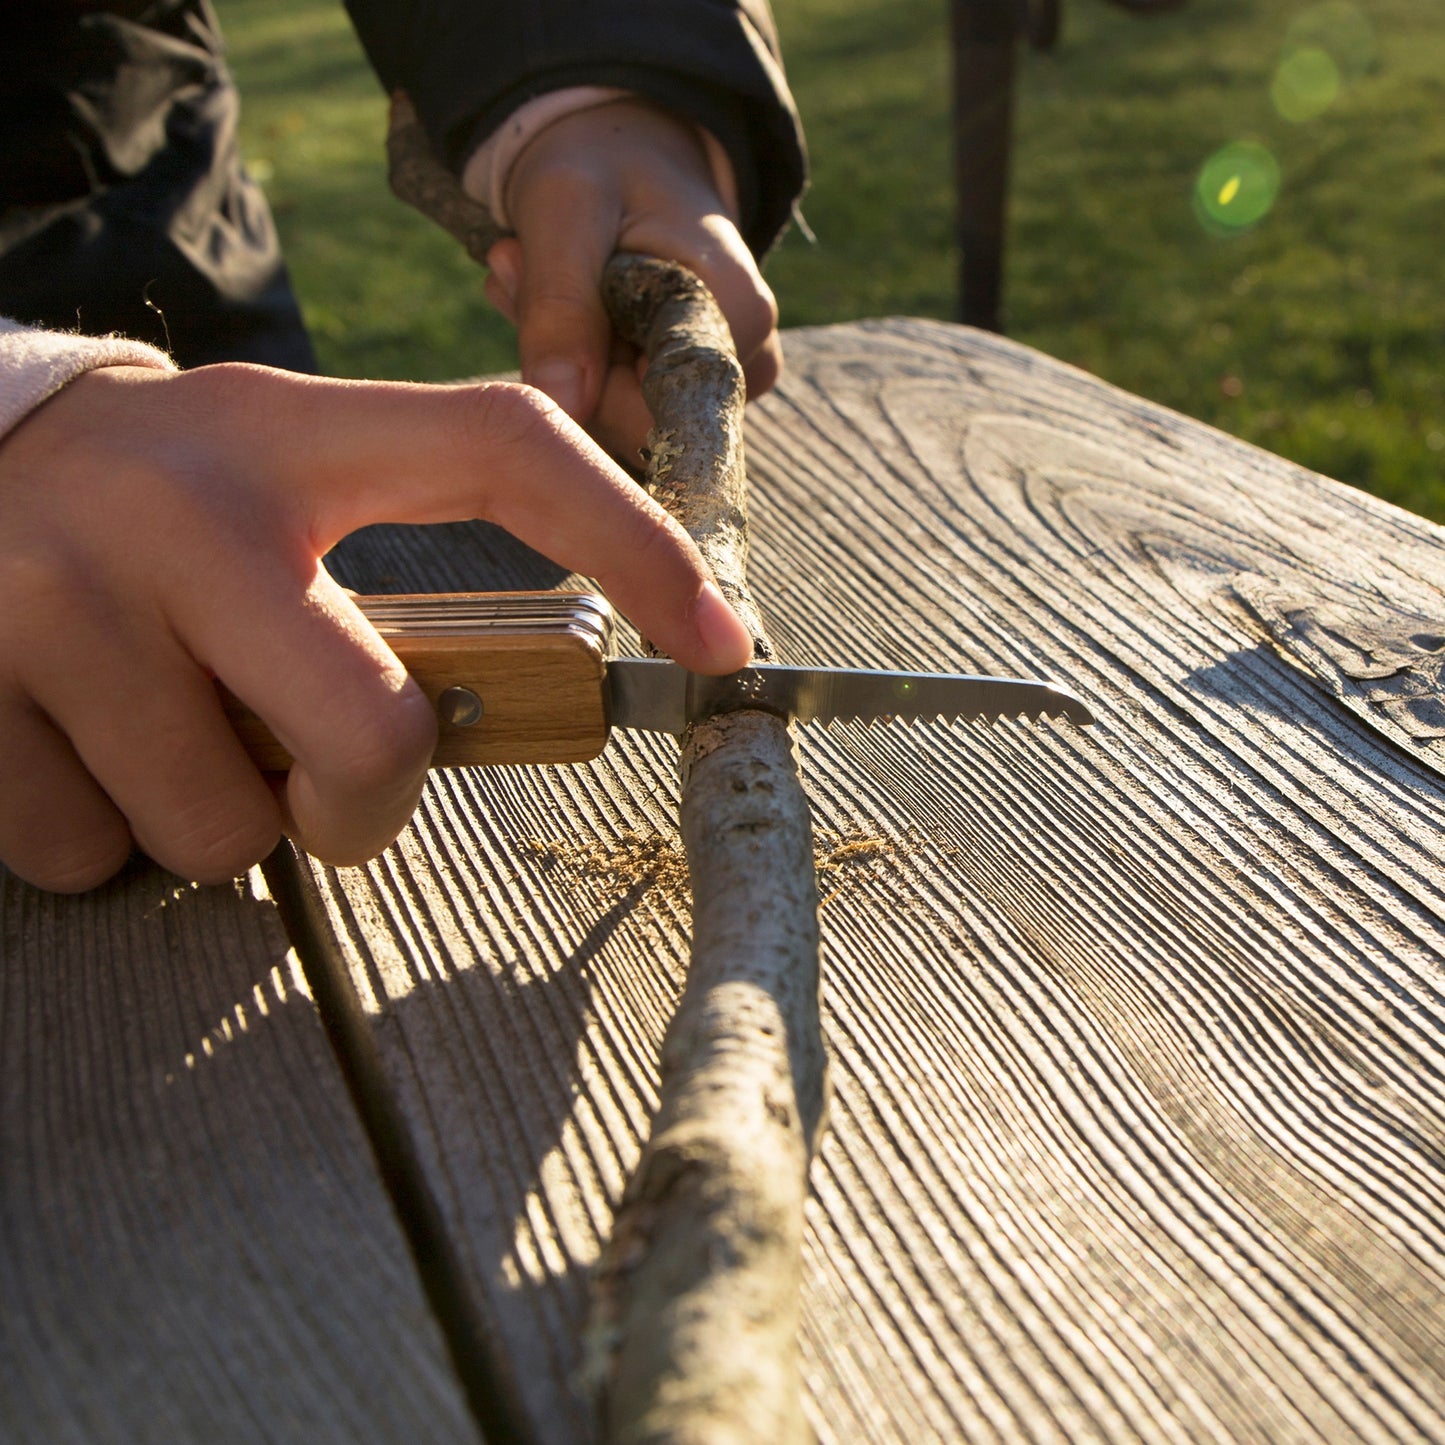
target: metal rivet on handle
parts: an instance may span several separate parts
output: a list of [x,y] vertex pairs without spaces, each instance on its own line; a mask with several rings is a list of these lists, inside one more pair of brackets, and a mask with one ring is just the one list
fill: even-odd
[[472,727],[480,721],[484,712],[483,700],[470,689],[460,686],[452,686],[443,691],[437,699],[437,713],[443,722],[459,727]]

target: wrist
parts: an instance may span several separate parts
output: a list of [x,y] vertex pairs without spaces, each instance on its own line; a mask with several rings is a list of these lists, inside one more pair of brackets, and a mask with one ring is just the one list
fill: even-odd
[[176,366],[165,353],[150,345],[116,336],[92,337],[40,330],[0,318],[0,439],[43,402],[81,375],[105,366],[138,366],[175,372]]

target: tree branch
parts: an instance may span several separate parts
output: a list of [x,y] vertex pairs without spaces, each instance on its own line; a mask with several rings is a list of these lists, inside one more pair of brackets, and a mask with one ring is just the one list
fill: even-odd
[[[786,721],[749,709],[693,726],[683,745],[681,823],[692,883],[694,924],[690,967],[683,995],[664,1042],[661,1102],[646,1149],[618,1212],[613,1237],[596,1277],[589,1353],[600,1384],[606,1438],[613,1441],[786,1442],[805,1439],[797,1356],[803,1215],[809,1162],[826,1104],[826,1061],[819,1024],[817,907],[810,818]],[[725,323],[704,286],[680,266],[621,256],[610,264],[603,293],[618,331],[651,358],[643,389],[657,423],[649,441],[648,484],[694,537],[754,634],[757,656],[772,655],[744,575],[747,549],[742,377]]]
[[392,94],[387,139],[389,182],[394,194],[450,233],[478,264],[485,265],[488,251],[504,233],[484,204],[469,197],[462,189],[457,179],[432,152],[426,132],[408,95],[401,90]]
[[[688,981],[662,1048],[662,1099],[642,1159],[619,1208],[612,1239],[596,1274],[586,1351],[608,1441],[791,1445],[806,1438],[797,1358],[803,1221],[809,1163],[826,1107],[826,1062],[820,1032],[817,904],[810,819],[787,722],[771,714],[747,709],[693,727],[683,743],[681,826],[692,881],[694,925]],[[606,269],[603,292],[616,329],[650,358],[642,389],[656,420],[647,451],[647,485],[693,536],[752,635],[756,659],[774,655],[746,582],[747,526],[743,431],[744,383],[726,322],[702,283],[682,266],[620,255]],[[469,200],[433,156],[406,96],[396,96],[388,142],[393,190],[456,236],[480,262],[498,234],[486,209]]]

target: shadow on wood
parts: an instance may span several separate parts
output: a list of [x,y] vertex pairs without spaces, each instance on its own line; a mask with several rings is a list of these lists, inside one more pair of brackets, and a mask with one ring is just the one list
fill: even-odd
[[45,895],[0,872],[0,1210],[6,1246],[0,1252],[0,1432],[7,1440],[102,1445],[146,1439],[336,1441],[474,1438],[469,1416],[335,1062],[273,904],[246,884],[202,889],[139,862],[110,884],[80,898]]

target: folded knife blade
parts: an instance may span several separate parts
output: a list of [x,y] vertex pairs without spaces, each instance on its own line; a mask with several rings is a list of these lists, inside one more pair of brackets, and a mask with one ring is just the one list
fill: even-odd
[[[800,722],[961,719],[1050,715],[1084,725],[1094,720],[1085,703],[1064,688],[1039,680],[970,675],[757,665],[722,679],[693,673],[665,659],[608,657],[615,624],[606,599],[586,593],[453,593],[356,598],[358,604],[438,708],[439,736],[433,766],[587,761],[602,752],[612,727],[681,734],[692,724],[725,711],[757,707]],[[288,767],[292,758],[261,720],[228,694],[226,704],[233,724],[257,764],[270,770]]]

